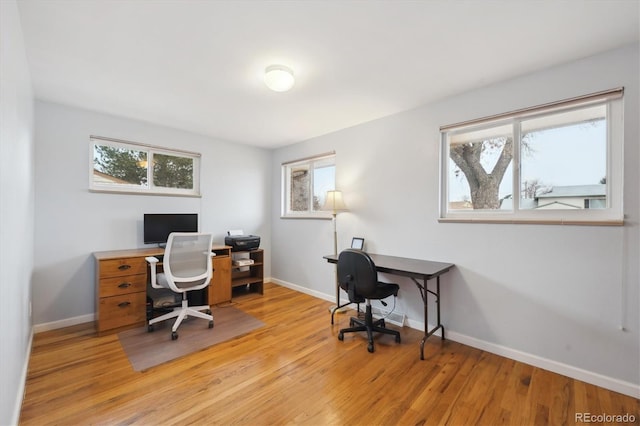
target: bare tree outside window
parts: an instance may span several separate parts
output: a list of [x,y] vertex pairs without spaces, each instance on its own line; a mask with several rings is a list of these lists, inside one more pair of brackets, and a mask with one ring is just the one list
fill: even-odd
[[[500,185],[513,157],[513,139],[503,137],[460,144],[450,147],[450,157],[456,165],[464,174],[469,185],[472,204],[474,209],[500,209],[499,189]],[[486,159],[497,153],[497,160],[487,171]]]
[[539,179],[531,179],[533,180],[523,181],[522,186],[521,194],[523,199],[532,199],[536,198],[536,196],[539,190],[545,186]]

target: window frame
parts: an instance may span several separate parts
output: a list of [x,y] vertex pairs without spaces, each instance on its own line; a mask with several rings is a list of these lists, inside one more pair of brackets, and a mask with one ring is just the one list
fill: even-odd
[[[332,213],[324,210],[313,211],[314,175],[313,170],[315,170],[314,164],[319,163],[325,163],[330,159],[334,169],[334,186],[331,190],[335,189],[335,180],[336,156],[334,151],[331,152],[281,163],[281,219],[332,219]],[[310,196],[308,209],[304,211],[293,211],[289,209],[290,204],[291,185],[290,172],[293,167],[306,166],[311,173],[309,173],[309,192]]]
[[[167,148],[146,144],[111,138],[91,135],[89,143],[89,188],[90,192],[118,193],[144,195],[151,195],[197,197],[201,197],[200,186],[200,174],[201,154],[194,152]],[[192,178],[193,184],[193,188],[189,189],[185,188],[171,188],[154,185],[153,179],[153,167],[147,167],[147,181],[148,185],[146,187],[134,184],[122,184],[96,183],[94,180],[94,155],[96,145],[101,146],[105,146],[146,152],[148,165],[153,163],[153,156],[157,154],[169,156],[188,158],[193,161],[193,173]]]
[[[439,222],[498,223],[525,223],[587,225],[620,225],[624,224],[623,200],[624,142],[623,87],[612,90],[579,97],[484,118],[440,127],[440,177]],[[607,105],[607,124],[606,193],[607,207],[603,209],[555,210],[520,208],[521,192],[520,172],[521,122],[537,118],[596,106]],[[498,127],[506,125],[513,125],[512,190],[513,210],[449,210],[450,137],[454,134]]]

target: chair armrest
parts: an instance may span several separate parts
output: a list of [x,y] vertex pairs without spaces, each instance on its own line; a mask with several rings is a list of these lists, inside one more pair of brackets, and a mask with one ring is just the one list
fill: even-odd
[[151,256],[149,257],[145,257],[145,260],[149,263],[150,267],[151,276],[150,283],[153,288],[162,288],[164,287],[158,285],[157,282],[157,277],[156,266],[158,262],[159,264],[159,259],[155,257]]

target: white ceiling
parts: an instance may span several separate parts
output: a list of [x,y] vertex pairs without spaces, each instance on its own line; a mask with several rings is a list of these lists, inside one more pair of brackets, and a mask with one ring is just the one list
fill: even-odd
[[[405,110],[464,91],[638,41],[639,40],[640,0],[525,0],[336,1],[95,0],[18,0],[36,98],[169,126],[235,142],[271,148],[290,144]],[[270,64],[284,64],[293,69],[298,79],[293,89],[285,93],[270,92],[262,82],[262,71]]]

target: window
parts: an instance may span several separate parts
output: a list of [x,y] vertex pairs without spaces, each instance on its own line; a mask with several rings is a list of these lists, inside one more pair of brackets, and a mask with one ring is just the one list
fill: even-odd
[[441,221],[528,222],[580,224],[621,224],[623,219],[622,198],[623,157],[622,88],[556,103],[441,128],[442,147],[441,206]]
[[282,217],[297,218],[332,217],[329,213],[322,210],[325,200],[326,191],[335,190],[335,153],[330,153],[282,164]]
[[200,154],[183,151],[173,150],[118,140],[91,136],[90,182],[90,190],[95,191],[172,195],[199,196],[199,172]]

